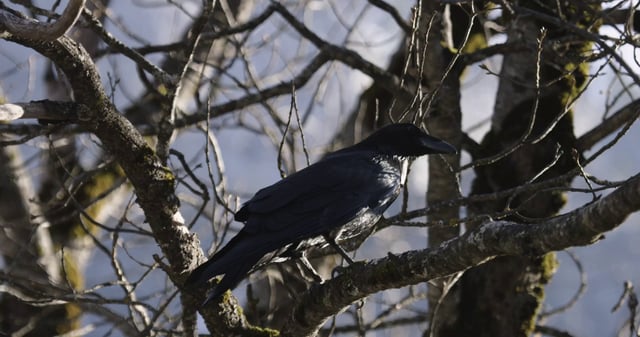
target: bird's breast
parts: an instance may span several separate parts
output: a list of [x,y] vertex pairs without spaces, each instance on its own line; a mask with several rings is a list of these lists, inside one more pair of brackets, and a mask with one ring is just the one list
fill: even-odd
[[381,214],[369,209],[363,211],[361,216],[357,217],[351,221],[340,227],[336,229],[330,234],[338,241],[346,240],[357,236],[367,231],[377,223],[381,216]]

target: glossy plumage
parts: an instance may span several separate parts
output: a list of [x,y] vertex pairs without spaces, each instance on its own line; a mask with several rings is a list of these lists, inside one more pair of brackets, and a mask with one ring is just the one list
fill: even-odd
[[351,238],[371,228],[378,220],[398,195],[403,184],[403,163],[407,158],[436,153],[455,153],[455,148],[445,142],[430,136],[411,124],[393,124],[379,130],[358,144],[327,155],[322,160],[299,171],[257,192],[235,215],[235,220],[245,223],[245,227],[208,261],[194,270],[187,281],[187,286],[202,285],[215,276],[224,274],[223,278],[213,289],[205,302],[212,300],[238,284],[248,273],[266,264],[293,258],[304,258],[304,251],[313,246],[321,246]]

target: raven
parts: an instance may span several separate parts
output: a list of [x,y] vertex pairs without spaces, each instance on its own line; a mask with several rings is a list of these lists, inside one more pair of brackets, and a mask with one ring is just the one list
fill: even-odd
[[323,159],[257,192],[235,215],[235,220],[245,224],[242,230],[211,258],[192,272],[185,283],[186,287],[203,285],[213,277],[224,274],[223,278],[210,293],[203,305],[236,286],[247,274],[269,263],[296,258],[313,271],[304,254],[309,247],[331,246],[349,262],[350,258],[336,242],[354,237],[371,228],[378,220],[399,194],[406,178],[408,158],[437,153],[455,153],[456,149],[448,143],[427,134],[412,124],[399,123],[383,127],[359,143],[326,155]]

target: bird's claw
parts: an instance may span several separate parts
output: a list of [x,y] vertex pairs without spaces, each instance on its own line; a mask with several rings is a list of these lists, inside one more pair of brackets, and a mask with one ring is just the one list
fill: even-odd
[[343,274],[346,269],[346,267],[345,267],[341,265],[337,266],[333,269],[331,274],[332,278],[335,278],[340,275]]
[[332,271],[332,278],[334,278],[344,274],[349,271],[353,271],[361,269],[365,267],[367,262],[368,261],[364,260],[362,261],[356,261],[346,266],[340,265],[335,267]]

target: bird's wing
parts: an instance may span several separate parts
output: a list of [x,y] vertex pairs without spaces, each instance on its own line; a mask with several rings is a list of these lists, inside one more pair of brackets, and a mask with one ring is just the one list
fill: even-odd
[[245,221],[246,225],[243,230],[253,234],[272,234],[282,232],[282,236],[289,238],[291,242],[320,235],[346,223],[360,215],[362,210],[384,208],[397,196],[400,186],[399,172],[391,166],[372,159],[369,153],[351,154],[330,157],[293,174],[277,183],[261,190],[250,200],[245,205],[236,219]]

